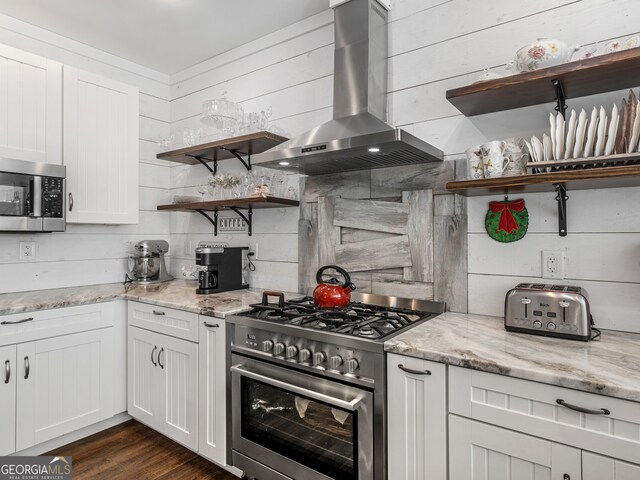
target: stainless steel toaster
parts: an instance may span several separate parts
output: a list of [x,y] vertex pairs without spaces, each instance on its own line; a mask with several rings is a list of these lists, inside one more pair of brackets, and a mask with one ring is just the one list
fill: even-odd
[[504,322],[506,330],[511,331],[588,341],[591,337],[592,320],[587,292],[582,287],[572,286],[543,284],[521,283],[507,293],[505,301],[505,317]]

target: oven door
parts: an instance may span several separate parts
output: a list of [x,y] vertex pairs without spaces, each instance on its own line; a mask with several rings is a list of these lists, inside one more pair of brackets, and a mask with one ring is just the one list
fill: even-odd
[[[232,393],[232,446],[233,450],[283,475],[274,474],[272,478],[287,478],[313,480],[337,479],[342,480],[368,480],[373,478],[373,393],[366,390],[233,354],[231,371]],[[249,470],[248,475],[257,475]]]

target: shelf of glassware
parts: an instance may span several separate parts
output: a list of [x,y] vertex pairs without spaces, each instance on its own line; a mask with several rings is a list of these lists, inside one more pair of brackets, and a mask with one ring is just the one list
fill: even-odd
[[192,212],[200,210],[205,211],[226,210],[234,208],[245,209],[251,208],[254,209],[275,208],[292,207],[299,206],[299,201],[290,199],[281,198],[270,196],[258,197],[240,198],[221,200],[217,200],[170,204],[157,206],[157,210],[166,211],[173,211]]
[[[207,219],[214,226],[214,236],[217,236],[218,230],[218,211],[229,210],[234,212],[246,222],[248,229],[248,235],[252,236],[252,218],[254,209],[293,207],[299,206],[299,201],[295,200],[269,196],[263,197],[258,195],[257,197],[241,198],[183,203],[179,203],[157,206],[157,210],[162,211],[191,212],[197,212]],[[214,215],[213,219],[208,213],[212,211]]]
[[[235,158],[241,161],[247,169],[251,170],[250,155],[261,153],[274,147],[289,139],[264,130],[243,135],[164,152],[157,154],[158,159],[185,164],[194,165],[200,163],[206,166],[210,171],[215,172],[218,161]],[[214,169],[208,166],[208,162],[214,162]]]

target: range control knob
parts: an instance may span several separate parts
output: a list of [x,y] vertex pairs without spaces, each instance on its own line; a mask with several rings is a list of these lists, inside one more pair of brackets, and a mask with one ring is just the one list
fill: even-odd
[[335,370],[339,367],[344,363],[342,357],[338,355],[334,356],[332,356],[329,360],[329,364],[331,369]]
[[285,350],[285,346],[283,343],[279,342],[275,344],[274,349],[274,355],[281,355]]
[[[541,328],[542,324],[542,322],[538,320],[535,320],[533,323],[533,327],[536,328]],[[277,345],[276,346],[277,348]]]
[[307,362],[311,357],[311,353],[309,349],[301,349],[299,353],[299,362]]
[[352,374],[353,373],[357,370],[359,369],[359,363],[357,360],[352,358],[353,359],[348,359],[346,362],[347,372]]
[[288,346],[286,350],[286,358],[291,358],[295,357],[298,353],[298,348],[295,346]]
[[547,325],[547,329],[551,330],[555,330],[556,328],[556,324],[553,322],[549,322]]
[[313,354],[313,366],[317,366],[325,362],[326,360],[326,355],[322,352],[317,352]]
[[266,340],[262,342],[262,351],[264,352],[268,352],[272,350],[274,346],[273,342],[270,340]]

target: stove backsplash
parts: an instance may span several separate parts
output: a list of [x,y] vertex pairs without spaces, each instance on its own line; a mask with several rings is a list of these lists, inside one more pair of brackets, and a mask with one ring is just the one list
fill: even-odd
[[456,162],[446,161],[440,164],[388,168],[305,178],[301,206],[299,230],[299,291],[310,294],[316,284],[315,275],[320,265],[337,264],[349,271],[358,291],[384,295],[444,301],[450,311],[467,312],[467,228],[465,199],[445,193],[444,184],[454,177]]

